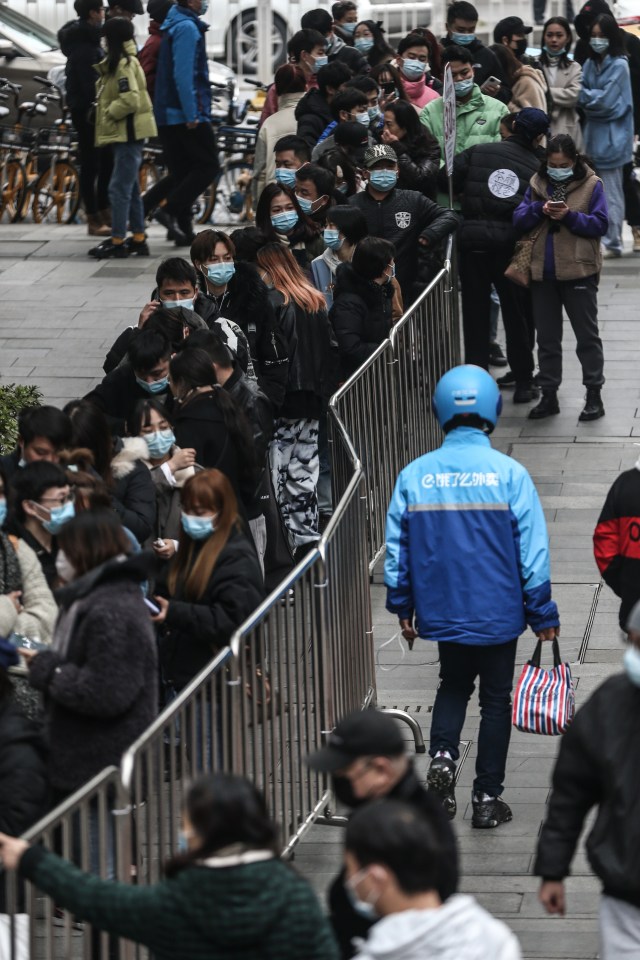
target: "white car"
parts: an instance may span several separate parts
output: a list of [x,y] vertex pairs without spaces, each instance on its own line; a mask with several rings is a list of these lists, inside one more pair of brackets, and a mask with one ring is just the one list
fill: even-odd
[[[222,58],[239,73],[255,73],[257,61],[257,17],[256,0],[213,0],[205,17],[211,26],[207,36],[208,55],[213,58]],[[359,18],[381,21],[390,38],[399,38],[416,26],[428,26],[431,19],[432,3],[428,0],[398,0],[358,0]],[[321,7],[330,8],[332,3],[322,0],[271,0],[273,23],[273,69],[286,60],[286,41],[299,27],[300,19],[307,11]],[[29,17],[55,33],[63,23],[76,18],[72,0],[9,0],[11,8]],[[137,42],[144,42],[147,29],[147,16],[135,18]],[[0,9],[8,1],[0,0]]]

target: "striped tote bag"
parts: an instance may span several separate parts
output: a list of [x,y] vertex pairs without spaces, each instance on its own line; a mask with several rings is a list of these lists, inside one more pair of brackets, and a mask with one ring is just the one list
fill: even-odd
[[558,640],[554,639],[553,644],[554,665],[552,669],[546,669],[540,666],[542,642],[538,642],[532,657],[524,667],[517,684],[513,705],[512,718],[513,725],[522,732],[549,735],[561,735],[567,730],[573,718],[575,709],[575,694],[570,664],[561,662]]

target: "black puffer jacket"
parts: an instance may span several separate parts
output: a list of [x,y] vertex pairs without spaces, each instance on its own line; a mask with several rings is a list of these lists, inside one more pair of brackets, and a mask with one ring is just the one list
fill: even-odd
[[295,109],[295,118],[297,122],[297,135],[303,139],[313,148],[317,143],[325,128],[334,120],[329,103],[317,88],[311,88],[299,102]]
[[189,602],[180,588],[170,600],[167,617],[160,641],[160,657],[163,679],[179,689],[185,686],[228,642],[235,630],[256,608],[264,597],[263,577],[253,543],[238,530],[233,530],[218,558],[204,595],[198,602]]
[[256,456],[258,463],[263,464],[272,437],[274,420],[272,404],[256,382],[248,378],[237,366],[233,373],[224,385],[225,389],[244,412],[251,427],[254,443]]
[[552,791],[547,810],[547,816],[539,839],[534,873],[547,879],[561,880],[567,876],[586,817],[593,807],[597,807],[597,815],[586,844],[590,865],[603,884],[605,894],[624,900],[640,908],[640,872],[638,858],[640,835],[640,796],[638,772],[640,768],[640,689],[632,684],[625,674],[617,674],[603,683],[577,713],[573,723],[563,737],[552,780]]
[[148,456],[148,448],[143,438],[116,439],[115,446],[115,454],[111,462],[111,469],[114,482],[112,493],[112,503],[123,525],[129,529],[141,545],[150,537],[153,531],[156,517],[155,494],[153,482],[144,461]]
[[539,168],[540,158],[536,150],[524,138],[514,136],[502,141],[477,145],[458,154],[454,161],[453,184],[454,193],[461,195],[461,210],[464,218],[458,233],[459,247],[464,250],[513,249],[517,238],[512,222],[513,212],[522,200],[532,176]]
[[438,141],[434,138],[428,145],[411,145],[399,140],[391,144],[398,158],[398,185],[400,189],[415,190],[421,193],[429,199],[435,201],[437,193],[437,176],[440,164],[440,147]]
[[29,678],[32,685],[46,694],[49,749],[49,773],[51,784],[57,791],[71,793],[108,765],[118,765],[124,751],[147,728],[157,715],[157,668],[155,635],[140,587],[156,561],[153,555],[145,552],[123,560],[111,559],[57,593],[62,612],[56,626],[52,649],[39,653],[30,663]]
[[13,836],[19,836],[46,813],[48,805],[48,781],[45,743],[40,728],[32,721],[23,716],[11,696],[0,703],[0,832]]
[[[217,299],[207,292],[202,292],[197,301],[197,309],[210,328],[217,318],[225,318],[237,324],[248,340],[251,356],[259,384],[277,410],[281,405],[287,380],[288,357],[286,340],[278,326],[269,298],[268,289],[261,279],[254,265],[241,261],[235,261],[236,272],[228,284],[223,296]],[[202,301],[208,302],[208,310],[204,312],[201,308]]]
[[392,311],[393,289],[391,283],[382,285],[362,278],[356,273],[351,264],[343,263],[337,269],[333,303],[330,313],[330,320],[336,335],[340,357],[340,379],[346,379],[366,361],[380,343],[386,339],[392,326]]
[[73,110],[87,110],[96,98],[96,82],[97,76],[94,66],[105,56],[101,46],[101,30],[82,20],[73,20],[62,26],[58,32],[58,39],[61,51],[67,57],[66,72],[66,97],[69,108]]
[[332,366],[332,331],[326,310],[309,312],[291,300],[288,306],[281,315],[280,322],[288,342],[291,358],[286,394],[280,416],[294,419],[307,417],[317,419],[321,415],[323,397],[329,396],[333,388]]
[[[129,362],[124,362],[105,377],[102,382],[83,398],[97,407],[105,414],[114,435],[122,437],[126,432],[126,427],[140,401],[149,400],[152,396],[146,389],[138,384],[135,374]],[[163,404],[170,414],[173,407],[173,398],[168,386],[161,394],[154,394],[152,398]]]

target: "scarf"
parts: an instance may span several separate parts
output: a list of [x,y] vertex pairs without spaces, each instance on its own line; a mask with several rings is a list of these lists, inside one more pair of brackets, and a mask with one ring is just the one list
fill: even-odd
[[20,567],[16,549],[6,533],[0,531],[0,593],[5,594],[22,589],[22,579]]

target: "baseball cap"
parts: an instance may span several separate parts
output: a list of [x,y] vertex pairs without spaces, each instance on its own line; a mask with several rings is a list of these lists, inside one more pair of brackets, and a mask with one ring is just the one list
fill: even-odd
[[503,36],[509,36],[520,33],[528,34],[533,31],[533,26],[526,26],[521,18],[516,16],[509,16],[499,21],[495,27],[493,33],[493,38],[495,43],[500,43]]
[[369,169],[381,160],[388,160],[397,163],[397,155],[390,145],[383,144],[378,144],[367,149],[364,155],[364,166]]
[[549,117],[545,112],[537,108],[524,108],[515,115],[514,124],[514,132],[521,133],[530,141],[543,134],[547,134],[549,130]]
[[399,729],[393,718],[375,709],[368,709],[350,714],[339,722],[329,736],[325,746],[308,757],[306,761],[307,765],[318,772],[332,773],[348,766],[359,757],[370,756],[398,756],[404,753],[405,745]]
[[117,6],[135,15],[140,15],[144,14],[144,9],[141,0],[108,0],[109,9],[112,9]]

